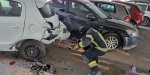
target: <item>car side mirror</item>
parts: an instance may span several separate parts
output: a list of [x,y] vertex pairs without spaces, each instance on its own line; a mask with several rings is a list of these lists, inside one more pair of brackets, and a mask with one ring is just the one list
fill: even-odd
[[87,17],[87,19],[91,19],[89,20],[93,21],[97,18],[92,14],[88,14]]

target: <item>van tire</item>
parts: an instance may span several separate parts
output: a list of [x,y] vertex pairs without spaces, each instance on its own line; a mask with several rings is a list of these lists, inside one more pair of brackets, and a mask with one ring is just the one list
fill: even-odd
[[148,26],[150,23],[150,19],[148,17],[144,17],[144,22],[141,24],[144,26]]
[[24,59],[30,61],[34,61],[34,59],[40,60],[40,58],[41,60],[43,56],[44,57],[46,52],[45,47],[43,43],[35,40],[28,40],[30,41],[25,41],[21,46],[19,52],[20,56]]
[[[108,51],[112,51],[115,50],[116,48],[120,47],[121,44],[121,40],[120,37],[117,34],[114,33],[108,33],[104,35],[104,38],[105,39],[108,47]],[[110,48],[111,43],[110,42],[114,43],[113,42],[116,42],[115,44],[117,45],[114,48]],[[110,38],[113,38],[113,40],[110,40]],[[108,43],[109,43],[109,44]]]

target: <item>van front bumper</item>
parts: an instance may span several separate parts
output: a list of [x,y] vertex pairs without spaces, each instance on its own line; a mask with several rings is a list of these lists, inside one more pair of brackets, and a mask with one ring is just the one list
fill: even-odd
[[123,49],[126,50],[131,50],[131,49],[136,47],[139,41],[139,37],[124,37],[123,40],[124,38],[124,42]]

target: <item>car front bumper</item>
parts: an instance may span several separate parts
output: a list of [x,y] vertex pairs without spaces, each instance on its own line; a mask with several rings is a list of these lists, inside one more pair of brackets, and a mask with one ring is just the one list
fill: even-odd
[[124,42],[123,49],[126,50],[131,50],[131,49],[136,47],[138,43],[139,39],[139,37],[124,37],[123,40],[124,38]]

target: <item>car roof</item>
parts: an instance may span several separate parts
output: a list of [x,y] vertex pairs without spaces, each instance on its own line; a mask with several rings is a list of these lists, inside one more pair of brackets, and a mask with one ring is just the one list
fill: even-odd
[[94,0],[88,0],[91,1],[98,2],[102,2],[112,4],[120,5],[124,5],[126,4],[118,3],[114,2],[106,1]]
[[146,3],[150,3],[150,0],[131,0],[127,2],[135,2]]
[[14,1],[19,1],[26,2],[35,1],[39,1],[45,3],[49,2],[46,0],[11,0]]
[[134,5],[137,6],[135,5],[137,4],[128,2],[120,1],[112,1],[115,2],[124,3],[127,4]]
[[14,1],[21,1],[25,3],[25,4],[29,4],[33,2],[37,2],[36,3],[39,8],[44,6],[48,1],[46,0],[11,0]]
[[[88,0],[72,0],[70,1],[75,1],[83,3],[91,2]],[[70,0],[68,0],[68,1],[69,1]]]

